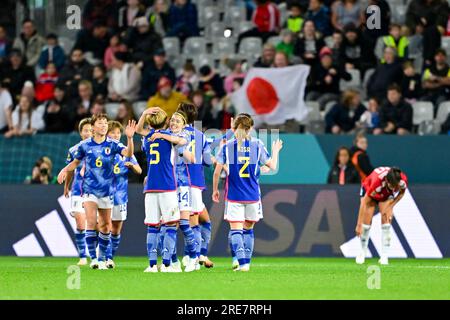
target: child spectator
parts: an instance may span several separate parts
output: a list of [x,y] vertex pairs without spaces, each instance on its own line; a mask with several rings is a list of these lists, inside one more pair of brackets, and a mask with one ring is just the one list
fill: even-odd
[[283,29],[281,33],[282,40],[281,42],[277,44],[276,49],[277,52],[284,52],[290,59],[294,52],[294,36],[293,32],[289,29]]
[[43,49],[40,55],[39,59],[38,64],[41,69],[45,70],[49,63],[53,63],[59,72],[64,66],[66,58],[63,48],[58,44],[58,38],[56,34],[48,34],[46,38],[47,44]]
[[190,96],[191,92],[197,89],[199,79],[196,73],[196,71],[195,67],[191,62],[187,62],[184,66],[182,75],[180,75],[176,83],[175,90],[182,93],[186,96]]
[[122,43],[118,34],[114,34],[110,39],[108,48],[106,49],[104,57],[104,64],[108,71],[109,70],[110,70],[112,66],[113,55],[115,52],[122,51],[126,51],[126,46]]
[[368,100],[367,110],[362,114],[360,119],[357,123],[357,127],[366,129],[367,131],[371,133],[374,129],[379,128],[380,122],[379,110],[380,106],[379,100],[375,97],[373,97]]
[[403,76],[401,84],[402,95],[407,102],[411,104],[418,100],[420,98],[422,89],[421,86],[421,79],[420,75],[416,73],[414,67],[412,63],[408,61],[403,64]]
[[286,28],[292,32],[292,33],[297,34],[301,31],[303,26],[304,20],[302,16],[302,8],[300,4],[295,2],[289,5],[289,10],[290,12],[286,22],[285,23],[284,28]]
[[106,74],[106,70],[104,65],[100,64],[100,65],[95,66],[93,70],[93,77],[92,86],[94,98],[106,99],[108,95],[108,79]]
[[408,47],[409,49],[409,41],[407,37],[402,35],[402,30],[400,25],[395,23],[390,25],[389,31],[389,35],[384,36],[379,40],[375,49],[375,53],[382,63],[384,63],[383,56],[384,49],[387,47],[391,47],[396,49],[397,53],[397,57],[402,60],[408,59],[409,52]]
[[37,102],[43,102],[54,98],[54,89],[58,80],[58,76],[56,67],[54,63],[51,62],[47,64],[44,74],[43,72],[37,80],[36,84],[35,93],[35,98]]

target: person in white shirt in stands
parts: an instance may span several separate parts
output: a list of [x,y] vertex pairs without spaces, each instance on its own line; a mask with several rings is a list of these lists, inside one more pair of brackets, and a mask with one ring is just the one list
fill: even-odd
[[38,119],[40,113],[33,110],[32,103],[27,96],[21,96],[19,101],[19,105],[15,109],[12,114],[12,129],[8,130],[5,134],[5,138],[10,138],[16,136],[21,136],[32,135],[36,133],[40,128],[40,123],[43,122],[42,119]]
[[11,129],[12,129],[12,120],[11,115],[13,107],[13,103],[11,95],[7,88],[7,84],[2,81],[0,81],[0,133],[3,133]]
[[127,63],[128,58],[128,54],[124,52],[116,52],[113,54],[112,65],[112,70],[108,86],[109,96],[110,100],[118,102],[122,100],[135,101],[138,97],[140,89],[141,77],[141,73],[138,67],[132,63]]

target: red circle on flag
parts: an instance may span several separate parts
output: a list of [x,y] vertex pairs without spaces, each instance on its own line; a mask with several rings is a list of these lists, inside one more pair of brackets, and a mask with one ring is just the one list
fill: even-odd
[[247,96],[250,103],[253,108],[257,114],[266,114],[270,113],[278,106],[279,100],[275,89],[271,83],[264,79],[259,77],[255,77],[255,78],[251,80],[247,87]]

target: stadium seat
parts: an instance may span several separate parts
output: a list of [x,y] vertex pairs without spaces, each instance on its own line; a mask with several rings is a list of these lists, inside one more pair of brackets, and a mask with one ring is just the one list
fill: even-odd
[[339,87],[340,85],[340,90],[342,91],[350,89],[355,89],[360,90],[361,88],[361,75],[359,70],[357,69],[351,69],[353,70],[348,70],[352,78],[348,81],[341,79],[340,82]]
[[307,124],[305,126],[305,132],[311,134],[324,134],[325,132],[325,121],[321,120],[314,120],[316,121],[311,121]]
[[235,53],[235,42],[233,38],[222,38],[214,39],[212,53],[216,55],[220,55],[221,56],[226,55],[230,55]]
[[170,57],[179,56],[180,54],[180,42],[178,37],[165,37],[167,38],[163,38],[163,45],[167,55]]
[[205,37],[214,43],[217,38],[223,38],[224,36],[225,25],[223,22],[219,21],[215,21],[208,25],[205,29]]
[[332,48],[334,44],[333,38],[332,36],[328,36],[324,38],[325,45],[330,48]]
[[367,69],[364,75],[363,83],[362,84],[364,93],[368,92],[367,91],[368,81],[369,83],[370,78],[373,74],[375,72],[375,68]]
[[429,121],[433,120],[433,116],[434,108],[433,104],[430,102],[428,102],[419,101],[412,104],[413,112],[413,123],[414,125],[418,125],[425,121]]
[[280,36],[272,36],[268,38],[267,43],[269,43],[275,46],[276,46],[282,41],[282,37]]
[[287,5],[285,2],[278,4],[278,8],[280,12],[280,24],[283,25],[284,25],[287,20],[289,13]]
[[105,110],[107,114],[110,119],[115,119],[118,113],[118,111],[120,104],[118,103],[107,103],[105,106]]
[[303,124],[307,124],[313,121],[321,120],[322,118],[320,112],[320,106],[318,102],[314,101],[306,101],[306,106],[308,110],[308,115],[306,119],[301,123]]
[[392,22],[397,23],[401,25],[403,25],[405,24],[406,14],[407,9],[406,5],[402,5],[398,4],[400,5],[396,5],[394,10],[392,10]]
[[257,57],[261,55],[262,47],[263,44],[261,39],[256,37],[247,37],[249,38],[244,38],[241,42],[239,48],[239,52],[240,54],[244,54],[247,56],[252,56]]
[[447,118],[450,113],[450,101],[445,101],[447,102],[443,102],[439,105],[436,117],[436,121],[441,125],[445,122]]
[[219,21],[220,16],[220,12],[216,6],[207,6],[205,7],[199,7],[199,12],[202,11],[201,15],[202,17],[201,22],[199,18],[199,26],[201,27],[205,27],[209,26],[212,22]]
[[429,121],[424,121],[420,124],[419,125],[417,130],[417,134],[422,136],[425,135],[435,135],[439,134],[441,130],[441,126],[438,122],[437,120],[433,120]]
[[67,56],[68,55],[69,55],[74,45],[75,41],[69,38],[65,37],[59,37],[58,40],[59,44],[62,48]]
[[147,107],[147,102],[145,101],[138,101],[133,104],[133,110],[135,114],[136,117],[139,118]]
[[224,19],[225,26],[232,27],[236,25],[242,21],[246,21],[246,8],[241,6],[229,6],[231,7],[227,7],[225,12]]
[[254,24],[250,21],[241,21],[238,25],[238,27],[234,30],[233,35],[237,38],[240,34],[253,28],[254,28]]
[[450,37],[442,37],[441,40],[441,45],[443,49],[447,52],[447,55],[450,55]]
[[202,66],[207,65],[214,69],[216,68],[215,59],[216,58],[212,55],[208,54],[201,54],[194,57],[193,62],[197,70],[199,70]]
[[326,104],[324,110],[324,115],[326,115],[334,106],[335,104],[336,106],[336,101],[331,101],[327,103]]
[[191,37],[186,40],[186,41],[183,48],[183,54],[190,55],[195,55],[202,54],[206,53],[206,39],[202,37]]

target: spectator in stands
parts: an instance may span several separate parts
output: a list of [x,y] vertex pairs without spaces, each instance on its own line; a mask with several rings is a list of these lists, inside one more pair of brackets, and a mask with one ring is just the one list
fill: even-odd
[[447,62],[447,55],[445,49],[439,49],[436,53],[434,59],[434,64],[425,70],[423,76],[423,80],[422,85],[425,91],[425,95],[422,100],[427,101],[431,101],[434,105],[436,111],[440,103],[444,101],[449,99],[450,95],[450,68]]
[[263,68],[269,68],[272,66],[274,59],[276,51],[275,46],[269,43],[267,43],[263,46],[263,50],[262,54],[254,64],[254,67]]
[[95,115],[104,114],[106,113],[105,100],[101,99],[95,99],[93,104],[89,111],[89,117],[91,117]]
[[265,42],[269,37],[277,35],[280,31],[280,13],[278,7],[272,1],[268,0],[255,0],[257,5],[255,13],[253,15],[252,21],[255,27],[251,29],[240,34],[238,40],[238,47],[240,42],[243,38],[250,37],[259,37]]
[[8,57],[12,48],[12,42],[8,37],[6,30],[3,26],[0,25],[0,64],[4,62]]
[[303,31],[300,36],[296,43],[296,46],[294,50],[294,55],[298,56],[302,59],[304,63],[314,67],[318,64],[319,60],[319,55],[320,51],[325,45],[323,40],[316,32],[314,22],[309,20],[304,23]]
[[22,31],[18,37],[14,40],[13,47],[21,52],[25,58],[27,66],[34,67],[37,63],[40,57],[41,51],[45,44],[45,40],[38,34],[33,21],[28,19],[25,19],[22,24]]
[[119,122],[125,127],[127,126],[129,121],[132,120],[136,120],[136,117],[134,112],[133,107],[131,102],[126,100],[122,100],[119,105],[118,111],[115,120]]
[[188,0],[174,0],[173,4],[169,7],[169,29],[165,36],[172,37],[178,37],[183,43],[186,38],[191,37],[197,36],[199,35],[197,7]]
[[374,169],[367,152],[368,146],[368,141],[364,133],[358,133],[354,139],[352,148],[350,149],[351,153],[351,161],[358,173],[362,182]]
[[164,37],[169,28],[169,22],[168,5],[167,0],[156,0],[153,5],[154,6],[149,7],[146,13],[147,18],[150,22],[155,32],[162,37]]
[[0,69],[1,77],[3,78],[3,82],[8,86],[14,102],[18,101],[18,97],[21,93],[22,88],[27,80],[33,83],[35,82],[35,74],[33,69],[25,64],[23,58],[22,53],[16,49],[12,49],[10,54],[9,61],[4,64]]
[[54,89],[58,79],[58,75],[56,67],[54,63],[48,63],[46,67],[45,72],[41,74],[38,78],[36,83],[35,94],[35,98],[38,103],[41,103],[54,98]]
[[401,25],[394,23],[389,26],[389,34],[381,38],[378,42],[375,51],[376,56],[383,62],[383,57],[382,57],[385,47],[391,47],[396,49],[398,58],[401,60],[407,60],[409,55],[409,41],[407,37],[402,34]]
[[46,36],[47,45],[43,49],[40,55],[38,65],[41,69],[45,70],[48,63],[53,63],[59,72],[63,68],[66,60],[65,54],[63,49],[58,43],[58,38],[56,34],[51,33]]
[[74,48],[79,48],[86,54],[90,52],[96,61],[103,61],[106,49],[108,48],[109,44],[110,35],[108,33],[108,29],[106,23],[102,21],[98,21],[94,23],[92,30],[83,29],[79,32]]
[[149,99],[147,104],[149,108],[152,107],[159,107],[163,109],[167,113],[170,118],[178,107],[179,103],[186,102],[188,98],[181,93],[177,92],[172,89],[172,83],[170,79],[164,76],[158,80],[157,93]]
[[111,67],[113,56],[114,53],[120,51],[124,52],[128,50],[127,49],[126,45],[122,42],[119,34],[113,34],[110,39],[108,48],[105,51],[103,62],[108,71],[112,68]]
[[374,134],[393,134],[404,135],[409,134],[412,130],[413,123],[412,125],[413,110],[410,104],[403,100],[401,93],[401,88],[396,84],[394,84],[389,86],[387,94],[387,101],[382,106],[380,112],[380,128],[374,129]]
[[89,30],[93,28],[95,22],[100,21],[104,21],[108,28],[114,30],[117,26],[117,18],[118,8],[115,0],[88,0],[84,7],[82,15],[82,22],[83,28]]
[[212,103],[216,105],[215,106],[216,110],[218,110],[215,127],[221,130],[226,130],[230,129],[231,119],[234,117],[235,113],[235,109],[232,103],[230,96],[226,96],[215,104],[214,100],[219,98],[215,97],[212,99]]
[[195,66],[190,62],[186,62],[183,68],[182,74],[178,77],[175,87],[176,91],[183,93],[185,96],[189,96],[191,92],[197,89],[198,85],[199,78],[196,72]]
[[[378,38],[387,35],[389,32],[389,27],[391,19],[391,10],[387,0],[369,0],[368,6],[376,6],[379,8],[379,12],[380,22],[377,28],[367,28],[369,27],[364,28],[364,33],[365,37],[370,43],[370,47],[373,51],[374,49]],[[365,22],[375,13],[365,11]]]
[[92,82],[93,92],[95,99],[99,98],[105,100],[108,96],[108,80],[106,72],[106,69],[104,65],[100,64],[100,65],[95,66],[93,70],[93,78]]
[[318,32],[324,37],[331,35],[333,31],[330,21],[330,12],[328,7],[323,4],[323,0],[310,0],[309,4],[309,8],[306,17],[307,20],[312,20]]
[[56,100],[50,100],[45,103],[45,111],[44,116],[45,128],[45,132],[50,133],[63,133],[72,132],[73,127],[67,125],[70,121],[69,116],[66,109],[63,108],[60,103]]
[[230,71],[232,71],[225,77],[224,84],[224,88],[227,94],[229,94],[233,92],[233,83],[236,78],[241,78],[242,80],[245,76],[245,72],[244,74],[242,66],[242,61],[238,59],[226,59],[225,63]]
[[161,37],[152,29],[146,17],[141,17],[136,19],[134,28],[130,29],[126,37],[125,42],[131,53],[132,57],[132,61],[136,63],[140,63],[141,66],[150,61],[152,56],[158,50],[163,48]]
[[211,97],[216,96],[220,98],[224,97],[226,93],[224,89],[224,84],[222,79],[220,75],[213,70],[209,65],[205,65],[200,68],[199,72],[200,76],[198,88],[203,91],[206,95]]
[[167,60],[166,55],[164,49],[158,49],[155,53],[152,60],[145,65],[142,74],[142,78],[140,94],[140,100],[147,100],[157,92],[157,88],[158,82],[161,77],[166,77],[172,82],[170,83],[175,83],[176,77],[174,68],[172,68]]
[[77,123],[87,116],[88,116],[90,110],[94,102],[94,99],[92,87],[92,83],[87,80],[81,80],[78,85],[78,96],[72,103],[70,115],[74,120],[75,126],[76,128]]
[[288,57],[289,59],[293,56],[294,52],[295,45],[294,44],[294,33],[288,29],[284,29],[280,34],[282,41],[278,43],[276,47],[276,51],[280,52],[280,51],[285,53]]
[[331,22],[334,28],[338,30],[343,31],[345,26],[351,23],[357,28],[361,26],[364,20],[364,11],[360,3],[356,0],[339,0],[334,2],[332,6]]
[[367,110],[361,115],[360,120],[356,123],[357,128],[360,128],[369,133],[371,133],[377,128],[379,128],[380,124],[380,115],[379,117],[380,103],[377,97],[371,97],[368,101]]
[[289,4],[288,3],[289,15],[283,27],[288,29],[290,31],[295,34],[299,34],[302,29],[304,21],[303,14],[303,9],[299,2],[293,2]]
[[57,184],[56,178],[58,177],[53,177],[52,174],[53,163],[49,157],[42,157],[37,160],[33,168],[32,174],[31,176],[27,176],[24,182],[26,184]]
[[140,3],[140,0],[127,0],[127,4],[119,9],[118,14],[118,27],[120,32],[124,35],[128,28],[132,28],[135,19],[140,17],[145,16],[146,11],[145,6]]
[[413,65],[409,60],[403,64],[403,77],[401,83],[402,95],[407,102],[411,104],[417,101],[421,97],[422,93],[421,79],[420,75],[416,73]]
[[324,46],[320,52],[320,64],[310,76],[310,82],[311,84],[308,89],[309,93],[307,95],[306,100],[318,102],[321,110],[324,110],[327,103],[331,101],[339,101],[340,91],[339,84],[341,79],[347,80],[351,80],[351,75],[346,72],[344,68],[337,67],[332,58],[332,50]]
[[340,147],[336,154],[334,163],[328,175],[327,184],[337,184],[341,185],[350,184],[355,184],[360,183],[360,179],[356,170],[350,160],[350,150],[345,147]]
[[198,120],[202,122],[202,127],[204,130],[208,129],[213,128],[215,124],[215,120],[212,114],[212,108],[210,104],[206,101],[204,97],[204,93],[200,90],[195,90],[197,91],[192,92],[190,98],[194,105],[196,105],[198,109],[197,108],[198,114]]
[[369,96],[374,96],[380,99],[380,100],[384,100],[386,96],[388,86],[394,83],[401,83],[402,73],[401,65],[396,58],[396,50],[391,47],[386,47],[384,51],[384,59],[385,63],[380,64],[375,70],[369,79],[367,87],[367,92]]
[[54,89],[54,97],[53,101],[59,105],[68,116],[69,117],[68,122],[68,124],[66,124],[68,130],[71,131],[74,129],[74,125],[73,118],[70,118],[71,112],[71,106],[66,98],[64,88],[65,90],[65,86],[57,84]]
[[12,121],[11,114],[14,106],[12,98],[7,86],[7,85],[4,81],[0,81],[0,133],[3,133],[7,131],[12,129]]
[[281,68],[289,66],[289,59],[286,53],[281,51],[280,51],[276,53],[274,60],[273,67],[276,68]]
[[[12,129],[11,129],[5,133],[5,138],[10,138],[16,136],[21,136],[32,135],[36,133],[39,128],[35,124],[36,117],[33,117],[33,108],[32,103],[27,96],[22,96],[19,101],[19,105],[15,109],[12,114]],[[39,121],[36,121],[37,124]]]
[[63,84],[67,87],[66,98],[71,99],[77,97],[78,89],[78,85],[80,81],[85,80],[92,80],[92,66],[85,60],[83,50],[76,48],[73,49],[71,54],[70,59],[60,73],[59,83]]
[[118,102],[124,99],[126,100],[133,101],[137,100],[139,94],[141,81],[141,72],[137,66],[132,63],[127,62],[128,60],[128,53],[124,52],[117,52],[113,54],[112,69],[108,85],[109,99],[115,102]]
[[343,34],[339,31],[334,31],[331,37],[332,37],[332,43],[330,47],[332,51],[332,55],[333,61],[334,61],[341,66],[345,65],[344,64],[344,63],[340,61],[341,57],[341,51],[343,40],[344,39]]
[[21,91],[20,96],[26,96],[31,101],[32,105],[35,105],[36,100],[35,99],[36,94],[35,92],[34,83],[33,83],[30,81],[26,81],[23,86]]
[[361,103],[360,96],[359,92],[355,90],[350,89],[343,92],[342,95],[341,102],[334,105],[331,109],[326,115],[325,119],[326,125],[326,133],[331,133],[335,134],[348,133],[355,129],[356,122],[360,119],[361,115],[365,112],[366,108]]

